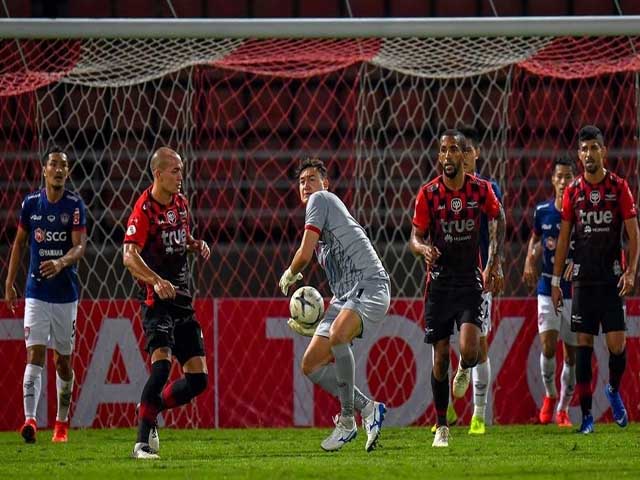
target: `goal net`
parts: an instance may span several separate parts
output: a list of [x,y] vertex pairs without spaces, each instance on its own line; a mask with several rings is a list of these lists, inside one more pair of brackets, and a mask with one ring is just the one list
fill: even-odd
[[[278,291],[278,280],[302,238],[304,214],[292,173],[299,159],[315,156],[328,163],[330,189],[340,196],[367,232],[391,276],[394,300],[387,320],[355,344],[359,385],[363,391],[389,404],[391,423],[424,425],[433,419],[429,381],[431,353],[422,336],[424,266],[407,250],[414,199],[419,186],[437,174],[437,139],[442,130],[468,123],[482,134],[480,173],[498,180],[508,220],[505,297],[494,303],[493,330],[489,337],[494,379],[489,421],[518,424],[534,419],[544,393],[539,373],[535,299],[520,280],[535,205],[551,197],[551,161],[564,154],[576,158],[577,132],[584,123],[601,127],[609,147],[608,168],[627,178],[636,194],[638,187],[638,39],[626,37],[565,37],[301,38],[168,38],[39,40],[6,38],[0,42],[0,171],[5,172],[0,193],[2,269],[5,274],[22,198],[41,185],[41,154],[54,143],[69,151],[72,170],[68,188],[80,193],[87,206],[89,248],[79,267],[82,288],[74,366],[79,386],[74,393],[72,426],[133,426],[135,406],[149,369],[132,278],[121,263],[121,251],[126,221],[136,198],[152,181],[147,163],[153,151],[164,144],[177,150],[185,161],[185,190],[193,211],[196,236],[212,244],[210,262],[192,261],[197,313],[203,328],[211,383],[197,402],[162,417],[166,425],[209,427],[327,425],[338,404],[303,378],[298,366],[307,341],[286,329],[288,302]],[[0,343],[8,367],[0,371],[0,384],[11,407],[0,410],[0,429],[15,429],[20,421],[22,369],[25,357],[22,335],[22,309],[14,316],[4,309],[0,321]],[[602,366],[595,378],[595,416],[609,415],[601,387],[607,379],[606,347],[598,343],[594,364]],[[52,424],[55,408],[55,375],[51,360],[39,412],[40,424]],[[638,301],[629,299],[629,371],[637,370]],[[640,380],[627,372],[624,393],[630,406],[640,401]],[[331,296],[322,271],[314,263],[303,280]],[[463,420],[469,420],[471,394],[455,404]],[[16,287],[23,295],[26,272],[23,261]],[[631,420],[640,419],[638,409],[630,408]]]

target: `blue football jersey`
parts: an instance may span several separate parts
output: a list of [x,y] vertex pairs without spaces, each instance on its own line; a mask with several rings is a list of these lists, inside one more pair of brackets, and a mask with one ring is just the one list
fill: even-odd
[[[561,212],[555,208],[554,200],[550,200],[536,206],[534,213],[534,231],[536,235],[541,237],[541,245],[543,250],[542,259],[542,271],[537,288],[537,293],[540,295],[551,296],[551,278],[553,273],[554,257],[561,224]],[[564,298],[571,298],[571,284],[563,279],[560,283]],[[570,247],[567,257],[566,263],[570,262],[574,251]]]
[[79,299],[79,284],[77,276],[77,268],[75,264],[65,268],[53,278],[47,279],[43,278],[40,273],[40,262],[56,259],[65,255],[72,247],[72,231],[82,230],[86,228],[84,203],[79,196],[66,190],[59,201],[52,203],[47,200],[46,191],[43,189],[27,195],[22,204],[20,216],[20,226],[29,234],[30,258],[25,297],[32,298],[51,303],[69,303]]
[[[489,238],[488,218],[484,213],[481,217],[480,232],[480,236],[479,240],[480,244],[480,250],[481,264],[483,271],[486,266],[488,260]],[[499,186],[495,180],[491,178],[480,175],[478,177],[490,183],[491,186],[499,202],[502,203],[502,193]]]

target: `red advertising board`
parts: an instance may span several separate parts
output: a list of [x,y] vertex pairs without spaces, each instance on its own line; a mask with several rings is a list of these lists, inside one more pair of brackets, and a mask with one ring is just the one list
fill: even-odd
[[[196,312],[203,329],[210,381],[206,391],[194,404],[163,415],[162,423],[178,427],[249,427],[326,426],[338,410],[337,401],[310,383],[299,368],[309,339],[294,334],[286,325],[288,308],[286,299],[205,299],[196,301]],[[76,377],[72,411],[72,426],[110,427],[129,426],[135,424],[135,406],[147,377],[149,367],[137,304],[131,301],[88,301],[82,301],[79,309],[74,366]],[[431,348],[423,342],[422,300],[400,299],[393,301],[386,320],[378,325],[367,325],[363,338],[355,341],[356,383],[365,394],[387,403],[389,407],[389,425],[426,425],[432,421],[432,400],[430,384]],[[493,327],[489,337],[493,384],[488,415],[497,424],[534,422],[544,392],[538,366],[540,349],[537,332],[535,299],[499,299],[494,302]],[[22,378],[25,359],[21,308],[15,316],[0,309],[0,346],[7,368],[0,370],[0,387],[6,401],[0,412],[0,430],[17,429],[22,421]],[[628,364],[622,390],[631,419],[640,420],[640,378],[632,372],[640,371],[638,340],[640,333],[640,300],[628,300]],[[607,360],[608,354],[602,338],[596,342],[594,361],[594,415],[601,420],[611,420],[603,390],[608,376]],[[55,371],[49,358],[38,417],[41,425],[51,425],[55,417]],[[472,409],[470,391],[466,398],[455,402],[456,408],[467,422]],[[457,364],[457,346],[455,336],[452,342],[452,370]],[[574,398],[571,413],[574,422],[578,421],[579,412]],[[179,367],[174,365],[172,379],[180,375]],[[561,369],[561,354],[558,348],[558,377]]]

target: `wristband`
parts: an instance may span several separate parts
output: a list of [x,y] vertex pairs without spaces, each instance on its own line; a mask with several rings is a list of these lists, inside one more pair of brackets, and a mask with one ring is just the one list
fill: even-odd
[[552,275],[551,280],[551,286],[560,288],[561,278],[560,276],[556,275]]

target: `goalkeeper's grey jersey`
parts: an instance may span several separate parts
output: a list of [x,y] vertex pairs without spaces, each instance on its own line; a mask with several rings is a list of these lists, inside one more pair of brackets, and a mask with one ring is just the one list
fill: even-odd
[[306,207],[305,228],[317,232],[320,236],[319,242],[316,248],[316,255],[327,276],[332,292],[337,299],[345,299],[360,280],[381,274],[385,277],[389,277],[363,228],[351,215],[342,201],[333,193],[326,191],[319,191],[310,196]]

